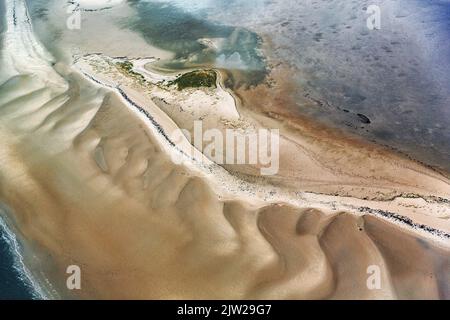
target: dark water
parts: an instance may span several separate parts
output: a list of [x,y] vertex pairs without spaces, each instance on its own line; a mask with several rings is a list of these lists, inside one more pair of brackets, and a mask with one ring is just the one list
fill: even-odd
[[[33,299],[34,295],[34,290],[28,285],[26,280],[21,273],[15,266],[17,265],[17,258],[14,252],[14,242],[13,240],[3,227],[0,220],[0,300],[11,299]],[[0,0],[0,50],[2,47],[2,34],[5,28],[4,19],[5,8],[3,0]]]
[[35,298],[35,293],[27,279],[18,267],[17,258],[15,251],[15,242],[0,224],[0,300],[29,300]]

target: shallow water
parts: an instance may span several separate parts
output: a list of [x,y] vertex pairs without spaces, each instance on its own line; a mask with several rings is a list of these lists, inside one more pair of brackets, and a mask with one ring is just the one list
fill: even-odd
[[[428,164],[450,171],[450,44],[448,40],[450,33],[450,5],[448,1],[405,0],[380,2],[382,17],[382,28],[378,31],[369,31],[366,22],[368,16],[365,10],[371,2],[364,0],[344,2],[336,0],[322,1],[223,1],[147,0],[129,0],[128,4],[134,9],[134,14],[117,20],[119,28],[128,28],[142,34],[145,40],[154,45],[177,53],[174,60],[162,63],[164,67],[175,69],[208,66],[233,70],[240,78],[229,86],[255,85],[264,80],[267,66],[261,52],[261,35],[268,36],[273,43],[275,57],[288,64],[298,89],[291,93],[299,101],[306,96],[312,98],[310,104],[300,103],[291,112],[300,116],[308,116],[327,124],[394,148]],[[29,1],[34,19],[48,19],[45,9],[47,0]],[[223,39],[219,49],[213,50],[202,42],[204,38]],[[57,28],[45,43],[57,47]],[[109,14],[107,9],[97,14]]]
[[[210,21],[205,18],[205,13],[202,8],[200,12],[192,11],[187,11],[175,4],[162,2],[128,1],[137,12],[137,16],[128,18],[123,20],[123,25],[143,34],[145,39],[156,46],[176,53],[175,60],[163,65],[175,69],[205,66],[203,65],[219,68],[243,70],[241,71],[247,75],[246,79],[249,85],[256,85],[264,80],[266,73],[266,66],[262,55],[259,50],[261,45],[261,39],[257,34],[244,28],[231,26]],[[201,42],[203,38],[210,39],[220,39],[220,47],[214,50]]]
[[[397,149],[429,164],[450,171],[450,41],[450,2],[425,0],[347,1],[336,0],[324,1],[292,1],[280,0],[251,2],[236,0],[223,5],[223,1],[202,1],[193,8],[184,0],[167,1],[190,12],[204,13],[211,20],[233,25],[243,26],[269,37],[273,43],[274,55],[289,66],[298,90],[292,93],[300,101],[306,96],[312,98],[309,103],[299,103],[296,109],[288,111],[301,116],[307,115],[328,125],[334,126]],[[367,27],[367,6],[374,3],[379,5],[381,10],[381,30],[370,31]],[[365,123],[366,117],[370,118],[370,124]]]
[[[340,128],[394,148],[429,164],[450,171],[450,42],[450,3],[446,1],[408,0],[380,2],[382,25],[380,31],[370,31],[367,27],[367,14],[365,10],[372,2],[363,0],[345,2],[336,0],[328,1],[204,1],[194,2],[182,0],[128,1],[138,8],[140,20],[132,26],[146,35],[148,40],[184,55],[202,50],[195,40],[202,37],[226,36],[230,27],[219,27],[220,23],[244,28],[269,36],[274,43],[275,56],[289,64],[298,87],[298,92],[292,92],[299,100],[306,95],[322,103],[304,104],[300,103],[294,113],[310,116],[326,124]],[[244,41],[246,45],[237,42],[235,47],[243,47],[247,53],[259,44],[255,41]],[[245,61],[253,61],[252,56],[239,52]],[[230,48],[228,55],[237,48]]]
[[[367,14],[364,10],[370,2],[364,0],[345,2],[335,0],[318,2],[302,1],[207,1],[155,0],[151,1],[128,0],[135,14],[118,20],[116,25],[139,32],[149,43],[176,53],[175,59],[161,65],[175,69],[208,66],[233,70],[240,78],[229,86],[255,85],[263,81],[268,67],[260,52],[262,35],[269,36],[274,43],[274,56],[289,65],[298,90],[290,93],[300,101],[305,95],[312,98],[312,105],[301,103],[291,112],[312,117],[317,120],[392,147],[434,166],[450,171],[450,45],[448,39],[450,32],[450,3],[442,1],[406,0],[397,1],[387,0],[382,3],[382,30],[369,32],[366,25]],[[45,9],[47,0],[29,1],[34,19],[49,19]],[[56,29],[51,37],[41,34],[41,38],[48,45],[58,47]],[[220,48],[213,50],[202,42],[203,38],[220,39]],[[97,14],[109,14],[107,9]]]

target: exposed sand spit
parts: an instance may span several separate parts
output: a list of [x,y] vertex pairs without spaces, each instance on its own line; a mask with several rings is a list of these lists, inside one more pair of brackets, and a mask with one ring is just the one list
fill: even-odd
[[[73,68],[57,64],[53,70],[50,61],[41,60],[40,72],[23,72],[27,65],[9,72],[9,80],[0,86],[0,200],[12,209],[11,217],[19,233],[42,258],[42,262],[29,261],[32,270],[40,270],[50,279],[62,297],[96,298],[175,299],[232,299],[421,298],[449,298],[449,226],[448,180],[428,169],[407,160],[379,152],[368,161],[363,149],[342,142],[317,139],[310,134],[285,130],[283,150],[302,144],[300,159],[292,158],[297,148],[282,155],[282,172],[272,182],[264,180],[249,182],[229,173],[211,162],[201,166],[194,160],[178,166],[172,162],[171,153],[177,152],[167,139],[171,131],[195,119],[169,114],[136,86],[124,85],[118,91],[113,81],[98,73],[88,74],[89,80]],[[66,289],[66,267],[73,264],[81,266],[83,290],[71,292]],[[381,290],[369,290],[366,284],[370,264],[381,269]],[[384,216],[379,212],[390,212],[408,217],[415,226]],[[362,175],[363,166],[353,167],[359,161],[372,164],[373,174]],[[403,196],[388,200],[382,188]],[[357,190],[352,193],[340,187],[348,182]],[[274,120],[257,118],[256,114],[252,126]],[[366,190],[381,196],[360,199]],[[305,169],[292,170],[300,162]],[[136,106],[141,106],[151,117],[146,116]],[[419,194],[418,198],[408,197],[409,193]],[[346,152],[337,152],[339,143]],[[308,192],[316,182],[318,189]],[[56,81],[47,82],[47,75]],[[108,86],[98,83],[109,80]],[[311,177],[301,178],[310,171]],[[244,166],[243,171],[255,169]],[[244,114],[250,120],[254,115]]]
[[[280,201],[280,190],[293,190],[313,195],[318,194],[340,196],[339,202],[348,202],[355,207],[362,205],[383,210],[391,210],[410,217],[424,216],[438,218],[433,220],[439,225],[443,222],[441,218],[447,218],[450,214],[448,206],[449,180],[441,174],[380,147],[345,138],[336,139],[336,132],[318,130],[308,123],[304,126],[289,123],[283,119],[275,120],[247,109],[239,104],[235,104],[236,99],[220,85],[215,89],[191,89],[181,92],[162,83],[165,77],[148,77],[144,70],[145,82],[134,74],[123,73],[114,65],[123,58],[113,59],[103,55],[87,55],[77,60],[76,68],[98,83],[102,83],[111,88],[119,87],[122,94],[129,95],[144,109],[151,114],[162,111],[179,127],[187,130],[193,135],[195,121],[201,121],[204,129],[222,130],[235,129],[243,138],[261,128],[279,128],[281,133],[280,142],[280,170],[276,175],[266,177],[262,184],[274,186],[272,191],[268,186],[267,193],[274,192],[279,194],[275,201]],[[245,180],[253,182],[260,180],[260,165],[225,165],[224,167]],[[273,103],[274,99],[263,95],[258,101],[264,100],[268,104]],[[136,67],[132,70],[140,71],[141,60],[133,60]]]

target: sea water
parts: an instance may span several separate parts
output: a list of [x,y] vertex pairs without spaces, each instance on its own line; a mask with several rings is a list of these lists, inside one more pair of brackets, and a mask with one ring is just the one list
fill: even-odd
[[21,251],[21,247],[15,235],[7,226],[4,219],[0,215],[0,300],[19,300],[40,299],[44,297],[40,292],[39,288],[34,284],[31,275],[24,265]]

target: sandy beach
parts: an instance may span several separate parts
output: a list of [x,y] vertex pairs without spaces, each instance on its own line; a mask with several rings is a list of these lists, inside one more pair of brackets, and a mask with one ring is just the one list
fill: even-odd
[[[271,69],[270,76],[277,84],[232,91],[224,85],[226,73],[218,69],[216,87],[180,89],[166,84],[178,76],[159,73],[150,67],[153,62],[173,57],[168,52],[137,41],[137,34],[128,40],[146,52],[121,55],[120,50],[101,50],[80,52],[70,61],[56,61],[35,36],[26,12],[25,1],[6,1],[7,30],[1,57],[0,116],[0,202],[12,209],[8,216],[19,236],[37,257],[25,261],[32,274],[42,282],[52,297],[99,299],[450,299],[450,181],[448,175],[392,150],[280,111],[279,104],[290,105],[289,83],[283,83],[284,67]],[[263,128],[277,128],[280,132],[280,160],[278,174],[266,177],[260,176],[261,165],[218,165],[202,153],[193,158],[185,156],[192,147],[188,140],[173,142],[170,137],[179,128],[193,133],[194,121],[202,120],[205,129],[234,129],[243,134]],[[82,271],[82,291],[69,291],[66,286],[66,270],[68,265],[79,265]],[[367,288],[367,268],[374,265],[380,267],[382,287],[376,291]],[[119,68],[125,61],[133,66],[129,71]],[[182,164],[173,163],[174,157],[186,157]],[[96,0],[95,8],[110,4]],[[112,1],[114,5],[127,7],[119,1]]]

